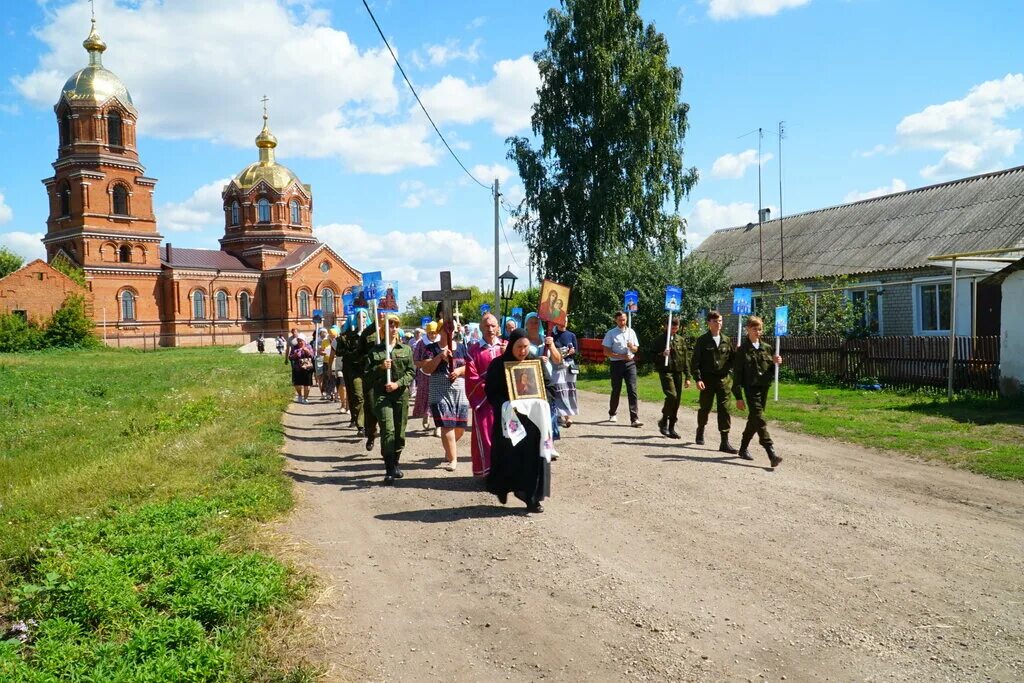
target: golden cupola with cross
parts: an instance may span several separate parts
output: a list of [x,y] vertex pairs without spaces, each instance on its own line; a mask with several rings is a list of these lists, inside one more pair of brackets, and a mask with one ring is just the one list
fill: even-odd
[[225,187],[222,194],[225,219],[225,235],[220,241],[223,250],[234,254],[252,266],[260,268],[273,267],[274,263],[301,246],[316,243],[312,230],[312,199],[311,186],[301,182],[295,173],[276,159],[277,138],[271,131],[264,97],[263,128],[255,139],[259,158],[241,170]]

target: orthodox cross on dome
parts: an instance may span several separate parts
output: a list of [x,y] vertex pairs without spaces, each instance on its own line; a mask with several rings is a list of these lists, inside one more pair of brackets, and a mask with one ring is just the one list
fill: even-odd
[[268,112],[267,103],[269,99],[265,94],[261,99],[263,106],[263,117],[266,122],[268,119]]
[[441,290],[431,290],[423,291],[421,299],[424,302],[441,302],[441,316],[444,322],[444,327],[448,331],[450,343],[453,343],[453,333],[454,328],[453,313],[453,303],[459,301],[466,301],[472,298],[472,291],[467,289],[453,289],[451,283],[451,271],[441,271],[440,276]]

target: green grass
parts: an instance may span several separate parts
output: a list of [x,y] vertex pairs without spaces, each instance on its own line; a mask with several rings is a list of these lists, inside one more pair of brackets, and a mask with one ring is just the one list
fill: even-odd
[[[1024,407],[1021,403],[997,398],[959,397],[949,403],[944,395],[923,392],[867,391],[784,380],[780,386],[779,402],[770,399],[766,411],[769,424],[777,423],[791,430],[867,446],[896,451],[923,458],[938,460],[995,478],[1024,480]],[[579,388],[604,393],[611,393],[607,367],[590,365],[579,375]],[[663,399],[657,373],[640,376],[638,390],[641,400],[660,403]],[[697,410],[697,390],[684,390],[684,405]]]
[[273,618],[282,618],[304,591],[303,580],[270,555],[254,552],[256,522],[276,516],[291,506],[290,483],[282,473],[280,414],[289,397],[287,372],[278,358],[239,354],[232,349],[183,349],[146,353],[106,350],[0,356],[0,592],[0,638],[11,622],[30,620],[29,641],[0,643],[0,681],[96,680],[153,681],[299,680],[311,674],[300,666],[289,672],[259,647]]

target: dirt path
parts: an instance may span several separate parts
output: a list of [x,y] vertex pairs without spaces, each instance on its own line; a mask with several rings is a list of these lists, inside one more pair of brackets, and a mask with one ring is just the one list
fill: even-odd
[[1024,679],[1024,486],[772,428],[785,464],[771,473],[760,448],[752,465],[691,443],[696,414],[683,410],[680,442],[656,434],[654,406],[641,407],[647,428],[603,422],[607,398],[583,393],[583,415],[558,446],[563,456],[553,467],[553,493],[544,514],[525,516],[518,500],[503,508],[469,476],[468,460],[455,475],[433,467],[441,460],[439,441],[412,431],[404,459],[406,478],[393,488],[381,487],[382,466],[326,404],[293,405],[284,418],[289,473],[297,482],[299,503],[284,530],[308,548],[307,559],[328,587],[309,615],[327,636],[319,653],[330,665],[329,680],[475,681],[594,680],[811,680],[1018,681]]

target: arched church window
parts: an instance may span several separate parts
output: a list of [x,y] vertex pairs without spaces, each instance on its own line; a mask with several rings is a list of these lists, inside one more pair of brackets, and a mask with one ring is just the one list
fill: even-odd
[[216,291],[216,311],[217,319],[224,320],[228,318],[228,294],[223,290]]
[[237,201],[233,201],[230,208],[230,225],[235,226],[240,225],[240,206]]
[[206,316],[205,309],[205,297],[203,292],[197,289],[192,295],[193,319],[200,320],[204,320]]
[[301,219],[301,215],[300,206],[298,201],[293,199],[290,203],[290,207],[291,223],[296,225],[300,223]]
[[122,321],[136,321],[136,298],[133,292],[126,290],[121,293],[121,317]]
[[321,293],[321,308],[324,315],[329,315],[334,313],[335,296],[333,291],[329,288],[324,288]]
[[269,223],[271,219],[271,206],[269,201],[265,198],[259,199],[257,204],[258,212],[258,222],[263,223]]
[[246,320],[250,318],[250,314],[251,300],[250,295],[246,292],[242,292],[239,296],[239,313],[241,318]]
[[113,215],[125,216],[129,215],[128,198],[128,192],[127,188],[120,184],[115,186],[112,193],[113,199]]
[[119,147],[123,146],[123,134],[122,119],[120,115],[116,110],[112,110],[107,114],[108,145],[114,147]]
[[70,216],[71,210],[71,196],[70,187],[65,183],[59,189],[58,193],[60,216],[65,217]]
[[119,250],[119,261],[123,263],[130,263],[132,259],[131,258],[131,247],[128,245],[122,245]]
[[61,115],[59,123],[59,130],[60,146],[66,146],[72,144],[71,125],[71,116],[67,112]]
[[304,290],[298,293],[298,316],[301,318],[306,318],[310,317],[310,293]]

